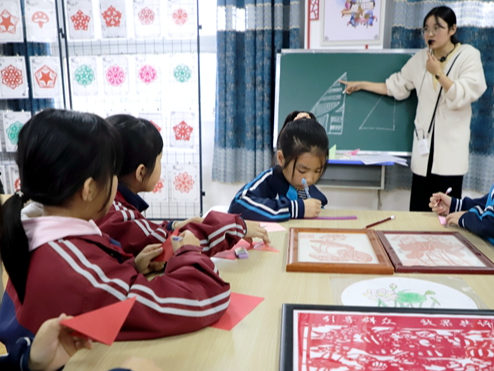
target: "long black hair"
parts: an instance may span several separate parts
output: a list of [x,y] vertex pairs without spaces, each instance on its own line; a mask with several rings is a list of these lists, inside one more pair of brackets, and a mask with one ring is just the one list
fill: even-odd
[[62,110],[47,109],[34,116],[24,125],[19,134],[16,160],[19,170],[21,190],[8,199],[3,208],[4,224],[0,246],[2,259],[20,301],[24,301],[30,256],[28,242],[21,220],[21,209],[28,199],[50,206],[63,206],[81,189],[88,178],[93,178],[103,190],[106,185],[108,192],[107,201],[101,206],[103,210],[111,197],[112,177],[118,173],[121,162],[121,148],[117,131],[102,118],[93,114]]
[[[439,6],[430,10],[424,19],[423,23],[423,27],[425,28],[427,19],[432,16],[434,17],[437,24],[440,27],[438,19],[439,18],[443,19],[447,24],[449,29],[450,29],[457,24],[457,20],[454,11],[450,8],[446,6]],[[455,45],[460,42],[457,38],[456,33],[452,35],[450,39],[453,44]]]
[[137,118],[133,116],[124,114],[109,116],[106,120],[117,129],[120,135],[123,152],[123,161],[121,169],[118,175],[119,179],[133,173],[141,163],[146,167],[146,178],[152,174],[156,163],[156,159],[163,150],[163,140],[158,130],[154,124],[147,120],[142,118]]
[[311,153],[321,158],[321,162],[324,162],[323,169],[325,168],[329,150],[329,142],[326,131],[317,120],[313,119],[303,118],[287,122],[282,129],[278,137],[277,150],[281,150],[285,160],[283,168],[286,168],[291,161],[294,160],[292,172],[292,176],[299,157],[305,153]]

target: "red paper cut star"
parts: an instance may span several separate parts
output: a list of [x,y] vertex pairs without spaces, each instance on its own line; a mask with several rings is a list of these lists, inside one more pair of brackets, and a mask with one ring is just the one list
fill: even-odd
[[56,81],[57,77],[57,73],[47,66],[45,64],[44,66],[39,69],[39,70],[35,72],[35,78],[40,88],[47,89],[53,89],[55,86]]
[[19,19],[11,14],[8,10],[4,9],[0,14],[1,18],[0,27],[0,33],[6,33],[15,34],[16,32],[16,27]]
[[175,138],[176,140],[180,140],[189,141],[193,130],[193,127],[188,125],[185,121],[181,121],[178,125],[174,126],[173,129],[175,133]]
[[120,23],[122,15],[122,13],[117,10],[112,6],[110,6],[107,10],[102,13],[103,18],[104,18],[106,26],[109,27],[120,27]]
[[79,10],[70,18],[71,20],[74,24],[74,29],[76,30],[80,30],[87,31],[88,29],[88,25],[90,21],[90,17],[82,12],[83,11]]

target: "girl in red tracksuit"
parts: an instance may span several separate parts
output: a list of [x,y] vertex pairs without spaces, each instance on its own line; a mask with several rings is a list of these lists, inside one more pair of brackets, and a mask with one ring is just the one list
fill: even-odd
[[[135,257],[122,251],[117,242],[102,232],[92,220],[103,218],[112,203],[116,192],[116,178],[121,162],[121,146],[117,131],[102,118],[91,114],[50,109],[41,112],[28,121],[20,131],[16,160],[20,171],[21,189],[4,204],[4,226],[0,246],[2,259],[10,278],[0,309],[0,340],[10,349],[18,338],[33,336],[44,321],[64,313],[74,316],[133,297],[137,299],[116,340],[148,339],[196,331],[217,321],[228,308],[230,295],[230,285],[223,281],[210,258],[201,253],[198,240],[190,231],[183,232],[183,242],[173,242],[174,255],[168,260],[164,274],[149,281],[143,274],[163,268],[163,263],[151,262],[153,258],[162,253],[162,247],[147,247]],[[21,218],[21,209],[28,199],[42,204],[43,216]],[[244,224],[239,220],[237,234],[245,234]]]
[[[153,123],[143,118],[137,118],[130,115],[121,114],[108,117],[107,121],[116,128],[120,135],[123,152],[123,163],[118,175],[118,191],[107,215],[96,222],[100,229],[119,242],[125,252],[136,255],[148,244],[163,243],[174,229],[189,230],[199,239],[203,254],[212,256],[220,251],[229,249],[239,241],[245,235],[243,219],[236,215],[214,212],[210,213],[204,221],[198,217],[193,218],[183,221],[164,221],[160,225],[148,220],[141,214],[149,206],[137,193],[142,192],[151,192],[159,181],[161,174],[161,160],[163,148],[163,141],[161,135]],[[256,223],[246,221],[247,237],[262,237],[265,242],[269,243],[267,232]],[[174,253],[170,250],[165,252],[165,260]]]

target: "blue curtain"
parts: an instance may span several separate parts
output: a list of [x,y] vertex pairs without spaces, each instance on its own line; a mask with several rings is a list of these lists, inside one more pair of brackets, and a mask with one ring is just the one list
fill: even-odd
[[[405,0],[407,1],[395,1],[391,48],[424,48],[423,38],[420,32],[425,15],[434,7],[442,5],[449,6],[456,12],[458,28],[457,35],[461,43],[472,45],[480,51],[485,75],[488,88],[481,98],[472,105],[471,137],[470,146],[470,163],[469,170],[464,179],[463,188],[484,193],[488,191],[494,179],[494,98],[493,94],[494,76],[494,22],[492,17],[493,1],[443,1],[439,2],[427,0],[423,1]],[[408,177],[411,179],[411,174],[406,175],[402,169],[397,169],[402,176],[390,176],[387,180],[390,188],[402,186],[408,182],[403,180]]]
[[271,166],[275,71],[276,52],[283,48],[299,48],[299,2],[287,0],[218,0],[217,61],[217,83],[215,137],[212,180],[222,182],[246,182],[252,179],[259,173]]

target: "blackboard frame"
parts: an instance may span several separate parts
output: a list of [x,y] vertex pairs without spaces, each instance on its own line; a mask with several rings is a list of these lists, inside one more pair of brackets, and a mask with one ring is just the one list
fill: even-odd
[[[280,128],[279,125],[283,125],[280,121],[280,90],[281,66],[281,57],[288,54],[308,54],[333,53],[356,54],[407,54],[411,56],[421,49],[388,49],[356,50],[343,49],[319,50],[295,49],[283,49],[276,56],[275,94],[275,103],[273,133],[273,148],[275,148]],[[399,150],[395,151],[383,150],[371,150],[361,149],[360,154],[387,154],[401,156],[407,156],[411,155],[411,144],[408,150]],[[294,107],[294,109],[307,109],[304,107]],[[336,153],[341,153],[346,152],[346,148]],[[356,149],[354,148],[348,148],[349,149]],[[412,94],[416,94],[413,91]]]

